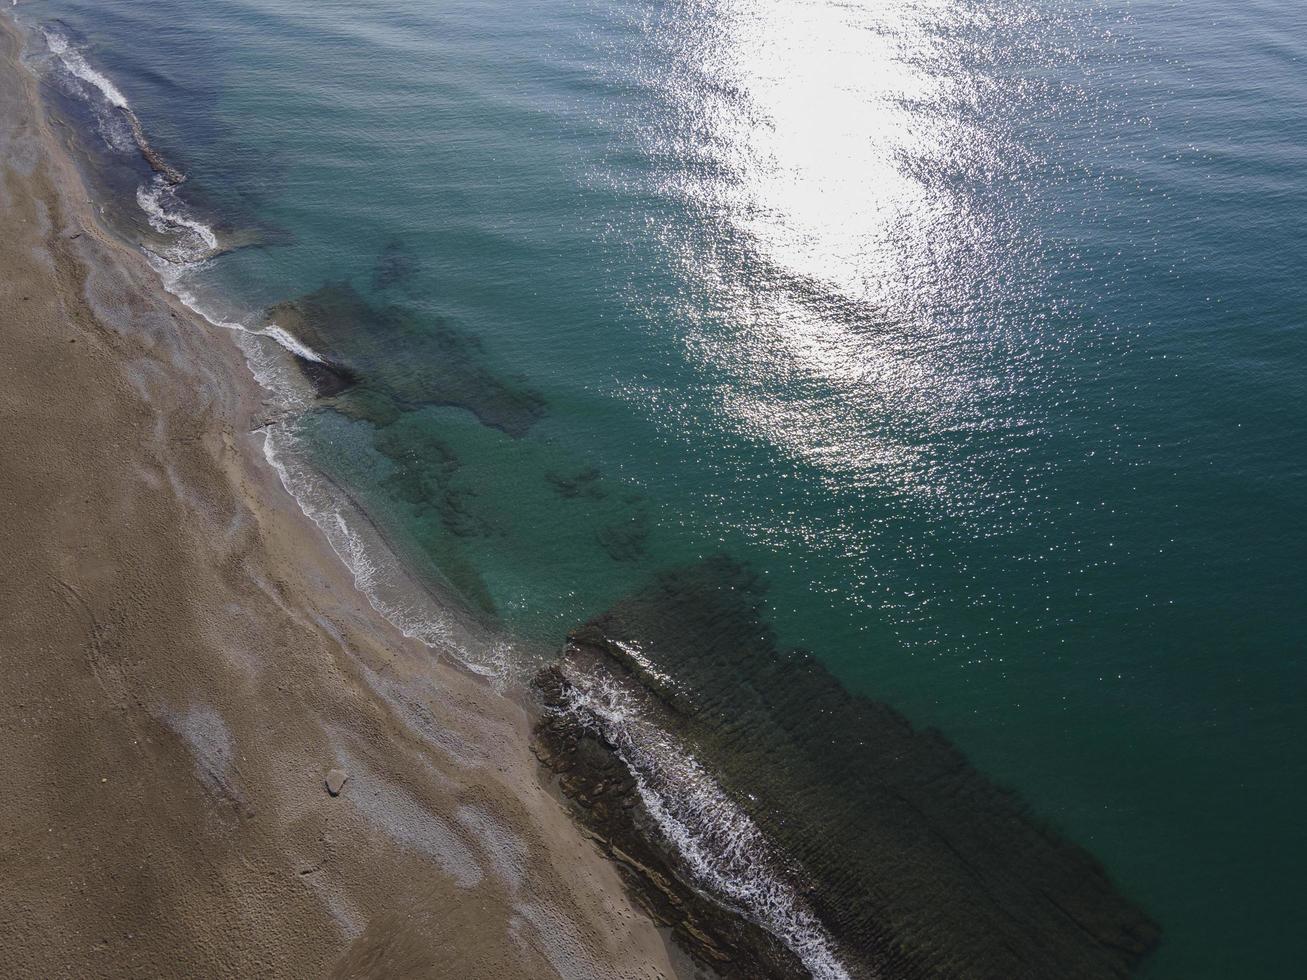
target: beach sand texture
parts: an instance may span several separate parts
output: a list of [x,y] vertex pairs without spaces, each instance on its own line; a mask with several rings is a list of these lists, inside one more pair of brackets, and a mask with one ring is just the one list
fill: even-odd
[[0,529],[0,651],[4,698],[0,800],[0,945],[6,976],[238,976],[658,977],[674,975],[672,955],[651,920],[631,905],[618,876],[544,788],[529,749],[530,717],[518,703],[403,637],[376,615],[263,459],[259,391],[233,342],[169,300],[141,259],[99,230],[57,128],[43,115],[11,26],[0,24]]

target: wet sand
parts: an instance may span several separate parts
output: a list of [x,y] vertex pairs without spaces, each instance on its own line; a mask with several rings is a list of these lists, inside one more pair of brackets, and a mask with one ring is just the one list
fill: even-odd
[[[0,751],[5,761],[0,789],[0,946],[8,976],[217,976],[670,977],[681,966],[650,919],[632,905],[617,873],[545,789],[529,747],[531,718],[519,703],[400,634],[375,613],[263,458],[263,400],[230,336],[201,323],[163,293],[145,262],[99,229],[69,156],[37,101],[35,80],[17,61],[18,37],[0,20],[0,547]],[[348,776],[334,797],[324,781],[333,768]]]

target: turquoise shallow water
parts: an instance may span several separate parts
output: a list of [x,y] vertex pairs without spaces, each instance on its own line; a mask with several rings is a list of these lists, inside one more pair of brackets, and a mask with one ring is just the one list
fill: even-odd
[[1307,16],[1297,4],[825,3],[496,3],[52,0],[21,4],[22,16],[62,28],[130,101],[159,150],[191,177],[183,191],[195,212],[224,227],[257,230],[263,244],[221,256],[193,280],[245,317],[315,293],[316,344],[358,369],[366,388],[340,411],[312,412],[303,423],[315,461],[359,496],[405,558],[452,583],[472,608],[542,650],[665,567],[723,550],[766,574],[771,620],[782,640],[810,648],[845,684],[943,729],[970,757],[1097,856],[1165,930],[1150,976],[1292,977],[1307,952],[1297,918],[1307,736],[1302,718],[1307,449],[1303,347]]

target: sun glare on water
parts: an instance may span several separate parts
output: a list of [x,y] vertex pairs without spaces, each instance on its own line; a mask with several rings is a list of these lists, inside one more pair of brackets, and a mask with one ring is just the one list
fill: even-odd
[[[944,2],[723,2],[679,5],[666,19],[641,25],[659,51],[640,81],[659,92],[666,111],[637,135],[656,166],[657,192],[686,206],[697,218],[692,229],[670,222],[657,232],[687,286],[676,316],[689,355],[714,381],[722,425],[777,447],[797,464],[815,466],[835,485],[883,489],[956,507],[962,491],[936,463],[939,434],[987,424],[985,402],[1016,381],[990,368],[1008,355],[988,301],[1012,256],[1001,217],[983,205],[975,191],[1010,171],[1021,149],[976,106],[1013,96],[978,66],[993,68],[995,53],[973,37],[991,37],[1005,12]],[[1008,291],[1033,288],[1007,274]]]

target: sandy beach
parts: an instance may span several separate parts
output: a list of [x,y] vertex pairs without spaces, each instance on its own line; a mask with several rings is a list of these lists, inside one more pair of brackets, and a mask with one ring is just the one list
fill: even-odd
[[60,135],[39,105],[34,77],[19,63],[17,34],[0,21],[0,461],[0,646],[4,680],[0,946],[8,976],[216,976],[669,977],[684,969],[650,918],[631,904],[617,872],[548,792],[529,746],[531,718],[521,703],[399,633],[376,614],[263,457],[263,399],[230,335],[201,323],[164,293],[144,260],[100,229]]

